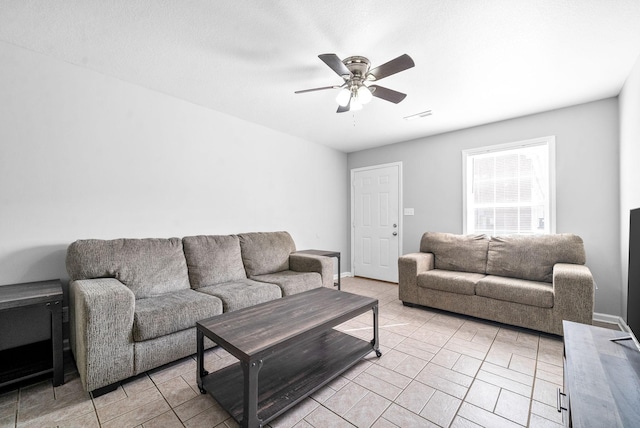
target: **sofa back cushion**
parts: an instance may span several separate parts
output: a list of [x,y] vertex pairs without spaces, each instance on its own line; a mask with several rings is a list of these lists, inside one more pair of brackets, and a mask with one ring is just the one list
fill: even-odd
[[184,251],[188,268],[189,280],[193,289],[245,279],[246,275],[241,254],[240,241],[237,235],[228,235],[224,236],[192,236],[183,238]]
[[551,235],[536,235],[532,236],[510,235],[492,237],[489,245],[487,267],[487,274],[544,282],[553,283],[553,267],[557,263],[585,264],[586,260],[583,242],[579,236],[571,234],[553,234]]
[[282,232],[261,232],[240,234],[239,236],[243,263],[248,277],[289,270],[289,255],[296,250],[294,242],[292,238],[288,232],[280,231]]
[[130,288],[136,298],[144,298],[184,289],[189,289],[188,271],[183,251],[182,242],[179,238],[161,239],[126,239],[104,240],[92,239],[75,241],[68,247],[66,261],[67,270],[71,280],[75,280],[99,278],[115,278]]
[[420,245],[420,252],[433,253],[435,260],[435,269],[480,273],[484,274],[486,270],[487,256],[487,252],[489,241],[487,235],[459,235],[447,233],[431,232],[427,232],[423,234]]

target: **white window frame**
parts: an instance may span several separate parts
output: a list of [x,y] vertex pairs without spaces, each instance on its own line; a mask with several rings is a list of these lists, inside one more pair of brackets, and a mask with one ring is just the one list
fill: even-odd
[[549,172],[549,233],[556,233],[556,170],[555,147],[555,136],[547,136],[538,138],[508,143],[486,146],[462,151],[462,159],[463,187],[462,191],[463,207],[463,233],[468,235],[468,213],[467,204],[469,181],[470,179],[468,171],[468,160],[470,156],[486,153],[510,150],[518,148],[542,145],[546,145],[548,150]]

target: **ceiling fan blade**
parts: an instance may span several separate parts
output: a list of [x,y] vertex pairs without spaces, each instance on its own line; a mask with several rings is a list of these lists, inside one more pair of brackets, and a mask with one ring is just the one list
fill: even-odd
[[414,67],[415,63],[409,55],[404,54],[396,58],[371,70],[367,75],[367,80],[379,80],[410,68]]
[[322,54],[317,56],[335,72],[343,78],[347,78],[351,76],[351,72],[349,70],[340,59],[337,55],[333,54]]
[[316,88],[301,90],[295,91],[296,94],[311,92],[316,91],[331,89],[338,89],[342,87],[343,86],[339,86],[333,85],[335,86],[329,86]]
[[406,94],[393,90],[383,87],[376,85],[372,85],[368,87],[372,91],[372,95],[385,100],[396,104],[400,102],[406,98]]
[[342,113],[347,112],[351,109],[350,108],[351,101],[349,101],[349,102],[346,106],[342,106],[340,104],[337,110],[336,113]]

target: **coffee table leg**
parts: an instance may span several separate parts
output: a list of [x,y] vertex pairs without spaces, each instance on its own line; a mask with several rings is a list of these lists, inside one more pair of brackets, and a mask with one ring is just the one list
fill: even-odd
[[373,325],[374,337],[371,343],[375,352],[377,357],[381,357],[382,353],[379,349],[378,323],[378,305],[376,305],[372,308],[373,312]]
[[203,377],[209,373],[204,369],[204,334],[197,328],[197,384],[199,389],[202,394],[206,394],[203,384]]
[[258,417],[257,413],[258,397],[258,376],[259,372],[262,367],[263,361],[259,360],[260,361],[248,363],[243,361],[241,363],[244,375],[244,392],[243,415],[242,426],[249,428],[257,428],[262,426],[262,422]]

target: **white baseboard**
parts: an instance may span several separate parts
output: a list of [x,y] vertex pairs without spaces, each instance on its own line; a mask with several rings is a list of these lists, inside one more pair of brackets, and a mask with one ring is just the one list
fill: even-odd
[[627,326],[625,321],[619,316],[594,312],[593,316],[593,320],[599,322],[617,325],[621,331],[625,331],[628,332],[629,330],[628,326]]
[[[353,274],[350,272],[342,272],[340,275],[341,278],[349,277],[353,277]],[[338,279],[338,275],[336,274],[334,274],[334,281]]]

